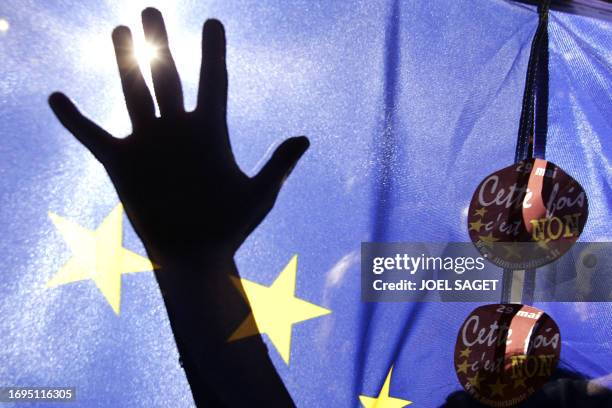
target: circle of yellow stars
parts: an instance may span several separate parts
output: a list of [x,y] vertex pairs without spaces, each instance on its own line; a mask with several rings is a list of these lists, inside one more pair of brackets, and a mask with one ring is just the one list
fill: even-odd
[[[482,217],[473,222],[469,222],[469,231],[474,231],[480,234],[480,230],[488,224],[482,222],[482,219],[488,210],[482,206],[481,208],[474,210],[474,216]],[[478,238],[487,246],[491,246],[495,242],[500,240],[492,235],[491,231],[489,234],[485,235],[481,234]]]
[[[463,373],[467,376],[470,365],[468,362],[469,357],[472,351],[470,347],[465,347],[459,354],[459,358],[466,358],[462,363],[457,365],[457,374]],[[487,385],[490,389],[490,397],[498,396],[503,397],[504,395],[504,389],[508,384],[503,383],[500,378],[497,378],[495,383]],[[480,391],[482,379],[478,370],[472,377],[465,377],[471,386]],[[517,388],[521,384],[525,387],[524,378],[520,378],[514,381],[514,388]]]
[[457,373],[465,373],[467,376],[467,368],[470,366],[467,361],[472,350],[468,347],[466,348],[460,352],[460,358],[465,357],[466,359],[461,364],[457,365]]

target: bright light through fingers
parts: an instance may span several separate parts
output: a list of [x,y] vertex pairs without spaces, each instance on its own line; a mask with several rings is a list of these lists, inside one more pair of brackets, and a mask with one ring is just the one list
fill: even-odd
[[136,60],[141,69],[146,72],[150,63],[152,63],[157,59],[159,54],[158,47],[151,43],[146,41],[142,42],[144,43],[139,44],[135,44],[134,48],[134,52]]
[[[180,24],[174,7],[164,8],[164,0],[131,0],[127,2],[111,2],[114,12],[113,22],[96,26],[97,30],[89,29],[79,35],[80,41],[74,58],[75,66],[86,75],[90,75],[92,70],[102,74],[108,85],[117,90],[121,90],[116,82],[118,78],[113,45],[110,36],[115,23],[119,23],[131,29],[133,44],[131,62],[140,69],[151,94],[153,94],[153,87],[150,66],[163,63],[162,51],[159,45],[145,40],[141,19],[141,11],[147,6],[155,6],[162,11],[165,23],[170,39],[170,48],[180,75],[185,95],[186,108],[190,109],[195,106],[201,58],[201,26],[192,27],[187,31],[184,24]],[[121,127],[114,123],[108,129],[119,133],[124,131],[129,125],[122,126],[124,121],[120,119]],[[118,116],[113,114],[113,120],[122,117],[120,109]],[[67,37],[72,41],[74,36]]]

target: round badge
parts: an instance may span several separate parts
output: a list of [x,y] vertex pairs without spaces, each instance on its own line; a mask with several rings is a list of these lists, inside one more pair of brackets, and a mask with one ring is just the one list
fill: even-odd
[[505,407],[520,403],[546,383],[556,368],[560,355],[561,341],[559,329],[553,319],[542,311],[534,307],[518,304],[492,304],[476,308],[464,322],[458,334],[454,357],[455,370],[460,383],[469,394],[479,402],[492,407]]
[[565,253],[576,242],[586,223],[588,215],[588,203],[586,193],[580,184],[556,165],[543,159],[527,159],[489,175],[478,186],[471,201],[468,214],[468,231],[471,239],[481,254],[496,265],[508,269],[533,269],[554,261]]

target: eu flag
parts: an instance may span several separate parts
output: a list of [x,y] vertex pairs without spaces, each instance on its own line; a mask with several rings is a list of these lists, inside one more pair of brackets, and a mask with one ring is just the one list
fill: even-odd
[[[538,17],[533,6],[502,0],[383,1],[319,2],[310,1],[152,2],[84,1],[3,3],[0,15],[0,386],[75,386],[75,407],[190,407],[194,404],[149,260],[101,164],[60,126],[45,102],[48,95],[59,88],[78,101],[80,108],[115,136],[129,134],[130,127],[115,66],[110,31],[120,23],[133,27],[138,60],[143,63],[155,55],[140,34],[140,10],[155,3],[164,14],[174,56],[182,78],[187,110],[196,104],[201,24],[213,16],[224,22],[228,40],[227,61],[230,76],[228,118],[234,156],[247,175],[255,174],[270,146],[291,135],[308,134],[312,146],[286,183],[272,212],[239,250],[236,261],[253,313],[233,332],[231,341],[255,335],[250,319],[256,321],[279,373],[298,407],[367,407],[440,406],[449,394],[460,389],[452,362],[457,330],[475,303],[362,303],[360,296],[360,242],[432,242],[469,241],[465,225],[469,200],[480,179],[513,161],[527,62]],[[579,181],[589,196],[589,219],[582,241],[611,241],[612,224],[612,121],[609,113],[612,100],[612,23],[608,20],[553,11],[550,16],[550,96],[547,156]],[[553,317],[563,333],[562,362],[591,378],[612,374],[612,306],[608,303],[547,303],[535,305]]]

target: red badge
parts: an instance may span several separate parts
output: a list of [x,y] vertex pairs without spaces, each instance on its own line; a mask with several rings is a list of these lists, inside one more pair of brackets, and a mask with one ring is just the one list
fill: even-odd
[[527,159],[489,175],[477,187],[470,204],[468,216],[468,231],[471,239],[483,256],[498,266],[509,269],[533,269],[551,262],[563,255],[576,241],[584,228],[588,215],[588,205],[586,193],[579,183],[554,164],[542,159]]
[[495,304],[478,307],[472,312],[463,324],[458,334],[454,357],[455,369],[460,383],[469,394],[481,403],[494,407],[503,407],[512,406],[522,401],[545,384],[556,368],[560,354],[561,342],[559,329],[553,319],[542,311],[534,307],[518,304]]

